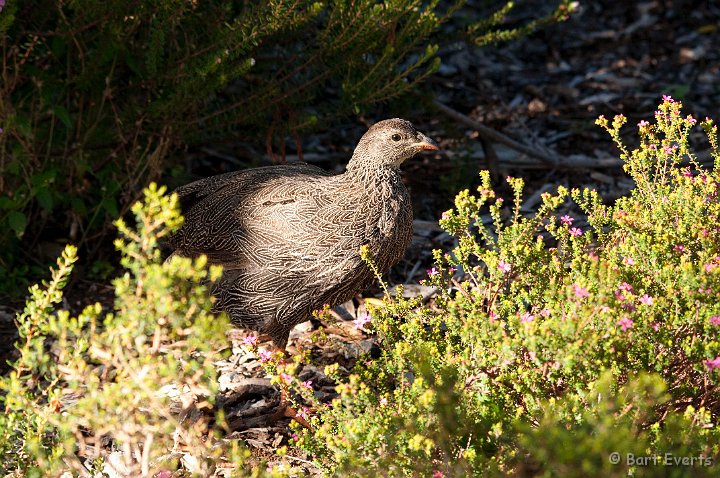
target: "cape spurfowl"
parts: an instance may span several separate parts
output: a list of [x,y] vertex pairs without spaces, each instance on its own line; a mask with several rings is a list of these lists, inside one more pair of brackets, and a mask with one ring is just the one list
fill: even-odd
[[410,122],[400,119],[388,119],[373,125],[361,138],[344,173],[334,175],[311,165],[303,164],[269,166],[214,176],[177,188],[185,217],[184,226],[169,240],[176,254],[193,257],[205,254],[210,262],[224,266],[223,277],[214,285],[215,309],[227,311],[233,323],[241,327],[268,334],[279,348],[285,348],[291,328],[311,318],[313,312],[328,303],[331,307],[344,302],[371,285],[375,276],[360,256],[360,247],[366,244],[378,270],[385,272],[400,260],[411,240],[413,215],[409,194],[401,180],[399,166],[407,159],[424,150],[438,150],[435,142],[417,130]]

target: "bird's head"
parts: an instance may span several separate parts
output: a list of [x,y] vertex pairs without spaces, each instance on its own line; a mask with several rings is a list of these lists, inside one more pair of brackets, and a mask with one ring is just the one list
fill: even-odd
[[406,160],[420,152],[438,150],[438,146],[433,140],[417,130],[410,122],[399,118],[395,118],[381,121],[370,127],[360,140],[354,152],[348,167],[369,167],[383,166],[397,168]]

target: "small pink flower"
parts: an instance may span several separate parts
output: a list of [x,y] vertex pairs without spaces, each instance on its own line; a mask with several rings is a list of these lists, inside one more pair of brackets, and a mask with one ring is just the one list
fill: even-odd
[[653,303],[653,298],[647,294],[644,294],[643,296],[639,298],[639,301],[643,304],[648,305],[652,305]]
[[242,341],[244,345],[255,346],[257,343],[257,337],[253,335],[248,335],[250,336],[245,336]]
[[444,476],[445,476],[443,472],[439,470],[434,470],[433,473],[432,478],[444,478]]
[[711,316],[709,319],[710,323],[715,326],[720,326],[720,315],[714,315],[716,316]]
[[629,257],[625,257],[623,260],[623,264],[630,266],[635,265],[635,261],[633,258]]
[[307,381],[303,381],[300,386],[301,388],[312,389],[312,380],[305,380]]
[[672,102],[674,102],[673,98],[669,95],[663,95],[662,98],[664,102],[674,103]]
[[581,229],[577,227],[572,227],[574,228],[570,229],[570,235],[575,237],[582,236],[582,229]]
[[629,284],[627,282],[623,282],[618,288],[623,291],[627,292],[631,292],[633,291],[633,287]]
[[431,269],[427,271],[427,273],[429,277],[433,277],[439,274],[439,273],[435,267],[432,267]]
[[650,124],[647,121],[643,120],[642,120],[636,125],[640,128],[644,128],[648,126]]
[[708,273],[712,272],[718,265],[713,263],[709,263],[711,264],[705,264],[704,267],[705,271]]
[[716,368],[720,368],[720,355],[715,358],[710,360],[706,360],[705,363],[706,367],[711,371],[715,369]]
[[574,218],[568,215],[565,215],[561,217],[560,220],[562,224],[570,226],[574,222]]
[[352,321],[356,329],[363,329],[365,325],[369,324],[371,322],[371,318],[369,314],[366,313]]
[[687,122],[691,125],[695,125],[697,122],[697,121],[692,115],[688,115],[686,118]]
[[490,310],[488,313],[488,315],[490,322],[495,322],[497,319],[497,315],[495,311],[494,310]]
[[451,275],[455,273],[458,270],[454,267],[449,267],[448,271]]
[[598,260],[599,258],[599,257],[596,253],[591,251],[591,252],[588,253],[588,258],[592,260]]
[[653,330],[657,332],[659,330],[660,326],[660,324],[656,322],[652,324],[652,326]]
[[382,397],[379,402],[382,407],[387,406],[388,402],[387,398],[386,397]]
[[451,214],[447,211],[445,211],[444,213],[443,211],[441,218],[442,220],[446,220],[449,219],[450,215]]
[[285,383],[289,383],[292,382],[293,377],[290,375],[286,373],[282,373],[281,372],[280,377]]
[[623,317],[616,323],[621,326],[622,331],[626,331],[631,328],[633,327],[634,322],[630,319],[626,317]]
[[673,250],[676,252],[681,253],[683,252],[685,248],[684,245],[680,244],[677,244],[673,246]]
[[588,289],[582,287],[576,284],[573,284],[573,291],[577,297],[581,298],[585,298],[589,297],[589,294]]
[[503,260],[500,260],[499,264],[498,262],[498,267],[502,273],[509,273],[511,270],[511,265]]
[[550,316],[551,315],[551,311],[549,309],[545,308],[543,308],[540,312],[540,314],[541,316],[546,318]]
[[624,301],[626,300],[626,296],[620,291],[616,291],[614,294],[616,300],[620,301]]
[[261,362],[264,363],[268,361],[272,358],[272,352],[268,350],[262,350],[258,352],[258,356],[259,356]]
[[671,145],[673,146],[668,145],[664,145],[663,147],[663,151],[668,155],[672,155],[677,149],[677,145]]
[[530,312],[525,312],[520,315],[520,322],[523,323],[529,323],[533,321],[535,317],[535,316],[529,313]]
[[298,416],[306,420],[308,419],[309,415],[308,416],[309,408],[307,407],[303,407],[303,409],[298,411],[297,410],[296,416]]

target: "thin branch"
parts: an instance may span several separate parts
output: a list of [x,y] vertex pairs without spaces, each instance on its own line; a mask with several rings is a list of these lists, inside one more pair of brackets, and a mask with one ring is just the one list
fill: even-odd
[[572,157],[566,157],[559,155],[551,155],[537,149],[521,143],[495,130],[485,126],[473,119],[434,99],[433,104],[441,111],[451,118],[472,128],[477,131],[483,142],[489,141],[502,144],[514,150],[536,159],[549,166],[563,168],[585,168],[614,167],[622,165],[622,161],[618,160],[610,160],[593,158],[584,156]]

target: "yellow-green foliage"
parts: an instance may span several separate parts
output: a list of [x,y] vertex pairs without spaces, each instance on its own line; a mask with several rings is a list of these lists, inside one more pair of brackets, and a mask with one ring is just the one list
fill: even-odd
[[[226,319],[211,315],[208,285],[220,275],[219,268],[207,267],[204,258],[193,260],[177,257],[163,263],[156,243],[181,224],[176,196],[164,196],[165,189],[151,185],[145,192],[145,199],[132,207],[138,225],[131,227],[121,220],[116,223],[121,236],[116,242],[126,272],[114,281],[115,301],[107,311],[100,303],[89,304],[76,318],[64,310],[56,310],[76,258],[76,248],[67,246],[48,284],[32,287],[25,311],[16,318],[20,327],[19,358],[9,376],[0,380],[0,400],[5,412],[0,418],[0,455],[4,456],[0,470],[31,476],[58,476],[63,469],[79,473],[82,459],[94,460],[97,468],[102,470],[103,460],[111,450],[119,450],[128,476],[150,476],[158,470],[176,468],[179,455],[173,453],[181,447],[200,461],[196,471],[206,476],[220,454],[241,459],[240,451],[219,447],[213,438],[215,431],[197,410],[211,406],[218,388],[213,364],[225,342]],[[179,411],[171,412],[171,397]]]
[[[720,211],[717,130],[709,119],[702,124],[709,136],[716,168],[707,171],[694,157],[687,139],[695,119],[680,116],[681,104],[667,97],[656,114],[656,123],[640,122],[640,147],[622,151],[627,170],[638,188],[609,208],[594,191],[571,191],[588,216],[591,227],[582,230],[571,216],[556,217],[556,209],[567,199],[568,190],[544,195],[538,212],[530,219],[520,216],[522,180],[508,178],[515,195],[510,208],[494,195],[486,172],[475,195],[465,190],[457,196],[454,209],[443,214],[440,225],[458,238],[458,247],[449,252],[435,251],[437,263],[426,282],[441,290],[433,306],[398,297],[374,312],[371,326],[378,334],[383,351],[379,360],[361,361],[348,381],[338,378],[340,396],[313,419],[318,430],[304,433],[298,442],[329,471],[344,476],[470,476],[514,473],[541,476],[639,476],[716,476],[720,451],[720,393]],[[696,456],[692,464],[639,466],[627,456]],[[600,119],[616,140],[625,118],[617,117],[611,125]],[[461,283],[451,279],[457,270],[465,273]],[[621,462],[610,462],[612,452],[621,453]],[[488,208],[492,222],[482,222]]]
[[[346,379],[336,363],[325,372],[338,382],[338,396],[328,405],[315,402],[314,413],[298,407],[314,428],[300,431],[293,443],[308,452],[316,465],[337,476],[488,476],[512,474],[546,476],[716,476],[720,458],[720,339],[720,158],[716,128],[710,119],[703,122],[716,168],[710,171],[697,162],[688,141],[695,119],[681,116],[681,103],[665,97],[652,123],[639,123],[640,146],[628,151],[618,140],[624,117],[598,121],[620,145],[626,169],[638,187],[629,196],[608,207],[594,191],[571,190],[570,195],[587,213],[590,228],[580,229],[575,218],[555,213],[569,195],[565,188],[544,196],[536,214],[528,219],[520,214],[523,180],[508,178],[514,194],[509,208],[492,191],[488,174],[483,172],[477,193],[462,191],[440,224],[459,240],[453,251],[435,251],[436,265],[428,273],[427,284],[441,291],[431,306],[418,299],[389,298],[362,326],[377,333],[382,352],[376,360],[362,360]],[[243,452],[216,438],[214,429],[194,410],[212,402],[216,389],[212,363],[223,340],[224,319],[210,316],[207,288],[220,272],[199,260],[175,258],[163,263],[156,246],[180,222],[174,198],[151,186],[134,209],[136,228],[117,222],[122,237],[117,242],[126,272],[115,281],[116,301],[108,311],[91,304],[77,317],[56,308],[76,256],[73,247],[67,248],[45,288],[33,287],[25,311],[19,315],[21,356],[10,375],[1,381],[0,452],[4,454],[3,471],[38,477],[81,468],[77,457],[93,459],[98,470],[108,453],[116,449],[137,476],[178,466],[172,451],[180,445],[200,461],[195,472],[207,475],[220,457],[242,464]],[[305,401],[315,401],[310,385],[295,377],[296,365],[309,354],[297,354],[289,365],[265,350],[258,355],[282,386],[293,388]],[[170,395],[176,395],[182,411],[170,414]]]

